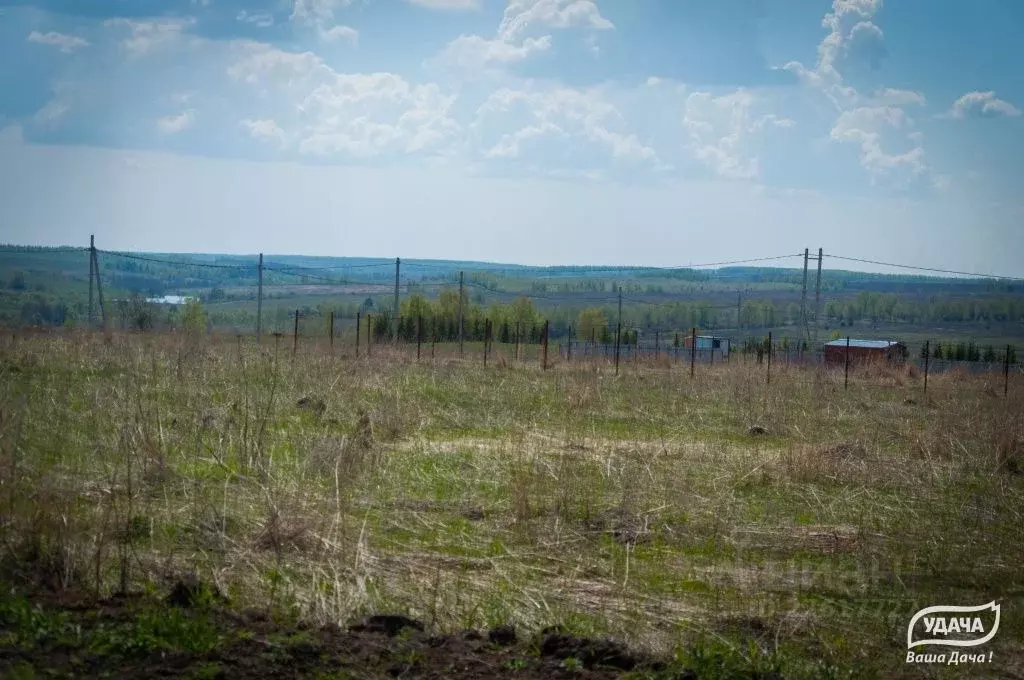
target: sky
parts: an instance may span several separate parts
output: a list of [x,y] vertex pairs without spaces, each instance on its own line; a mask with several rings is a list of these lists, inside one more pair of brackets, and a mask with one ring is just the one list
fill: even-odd
[[398,0],[34,0],[0,5],[0,243],[85,245],[92,233],[101,249],[462,259],[521,263],[677,266],[811,251],[932,267],[1024,277],[1024,45],[1024,2],[988,0]]

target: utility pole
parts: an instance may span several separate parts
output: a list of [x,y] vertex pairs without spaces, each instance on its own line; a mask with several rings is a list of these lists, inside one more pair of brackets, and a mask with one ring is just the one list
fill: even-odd
[[257,308],[256,331],[256,340],[258,345],[260,341],[262,330],[262,314],[263,292],[263,273],[264,269],[263,262],[263,254],[260,252],[258,266],[258,287]]
[[801,325],[803,328],[803,336],[810,342],[809,333],[809,329],[807,323],[807,314],[806,310],[807,294],[808,273],[809,253],[809,249],[805,247],[804,257],[802,284],[801,312]]
[[617,376],[618,374],[621,339],[622,319],[622,297],[621,284],[618,288],[618,319],[616,333],[615,358],[615,370]]
[[93,237],[91,235],[91,248],[92,268],[94,272],[98,302],[99,306],[102,326],[106,331],[107,324],[105,304],[102,287],[101,276],[98,261],[97,251],[94,245]]
[[819,247],[817,261],[817,275],[816,286],[815,309],[815,323],[813,340],[815,345],[817,345],[820,320],[820,305],[821,283],[821,278],[823,255],[823,249]]
[[458,332],[460,357],[463,356],[463,345],[464,323],[463,298],[464,284],[464,274],[461,270],[459,273],[459,327]]
[[397,345],[398,337],[399,307],[399,282],[400,258],[396,258],[395,263],[395,277],[394,300],[394,309],[393,314],[394,318],[393,333],[393,340]]
[[94,300],[93,289],[94,285],[95,273],[94,262],[95,264],[94,253],[95,248],[94,243],[94,235],[90,235],[89,260],[89,295],[88,318],[88,325],[90,330],[94,329],[95,323]]

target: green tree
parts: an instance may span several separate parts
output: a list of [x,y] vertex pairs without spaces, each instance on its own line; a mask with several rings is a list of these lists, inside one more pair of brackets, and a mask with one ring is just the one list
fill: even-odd
[[149,331],[154,327],[156,314],[153,305],[149,303],[138,293],[132,294],[127,303],[126,314],[125,320],[129,329],[139,331]]
[[577,334],[580,339],[584,341],[589,341],[592,337],[596,337],[607,327],[608,323],[607,319],[603,310],[599,308],[587,308],[580,312],[577,323]]
[[206,333],[207,329],[207,316],[199,300],[195,299],[190,299],[185,305],[184,311],[182,317],[182,325],[185,332],[190,335],[202,335]]
[[24,272],[18,271],[13,274],[13,275],[8,285],[9,289],[15,291],[25,291],[27,288]]
[[517,322],[526,327],[539,322],[539,316],[532,302],[528,297],[520,296],[511,305],[511,318],[512,322]]

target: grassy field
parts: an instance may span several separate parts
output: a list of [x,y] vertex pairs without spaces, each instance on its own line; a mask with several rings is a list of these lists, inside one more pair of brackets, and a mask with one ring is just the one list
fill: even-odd
[[[555,625],[584,638],[611,636],[642,652],[710,677],[748,677],[773,670],[783,677],[1020,677],[1024,670],[1024,382],[1016,375],[1004,399],[1002,376],[932,375],[927,393],[910,369],[857,368],[846,391],[842,374],[778,365],[766,385],[765,366],[735,360],[697,368],[653,361],[625,364],[617,378],[609,364],[552,362],[551,371],[497,355],[484,370],[478,358],[459,361],[448,346],[418,365],[410,352],[376,347],[370,360],[307,342],[293,358],[290,346],[155,335],[68,335],[0,340],[0,500],[7,580],[0,620],[0,650],[21,650],[23,677],[33,677],[31,648],[52,643],[49,619],[24,615],[27,570],[48,577],[49,585],[105,596],[121,591],[164,592],[187,572],[216,588],[240,610],[261,610],[275,622],[346,625],[376,612],[402,612],[440,633],[510,624],[529,632]],[[932,604],[979,605],[995,599],[1003,605],[999,634],[989,645],[994,662],[970,668],[906,664],[906,628],[912,613]],[[210,649],[221,642],[171,626],[168,645],[185,654],[193,636]],[[122,645],[90,647],[90,654],[129,654]]]

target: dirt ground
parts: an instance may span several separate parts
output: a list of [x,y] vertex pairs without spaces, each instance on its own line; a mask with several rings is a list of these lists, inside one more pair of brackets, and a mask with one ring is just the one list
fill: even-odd
[[249,679],[294,678],[574,678],[658,677],[697,678],[693,673],[668,672],[665,664],[631,651],[613,641],[578,638],[553,629],[526,636],[509,627],[447,635],[430,634],[421,622],[398,615],[374,615],[347,629],[330,626],[317,629],[282,625],[257,612],[236,612],[221,606],[191,608],[186,593],[174,592],[163,602],[140,596],[119,596],[97,601],[81,594],[36,592],[30,599],[35,611],[61,616],[73,630],[127,627],[128,636],[146,636],[131,627],[141,611],[183,614],[189,618],[208,617],[222,642],[210,651],[195,654],[169,648],[158,651],[130,641],[114,649],[71,644],[43,636],[35,644],[13,643],[11,620],[0,623],[0,641],[0,677],[155,678],[236,678]]

